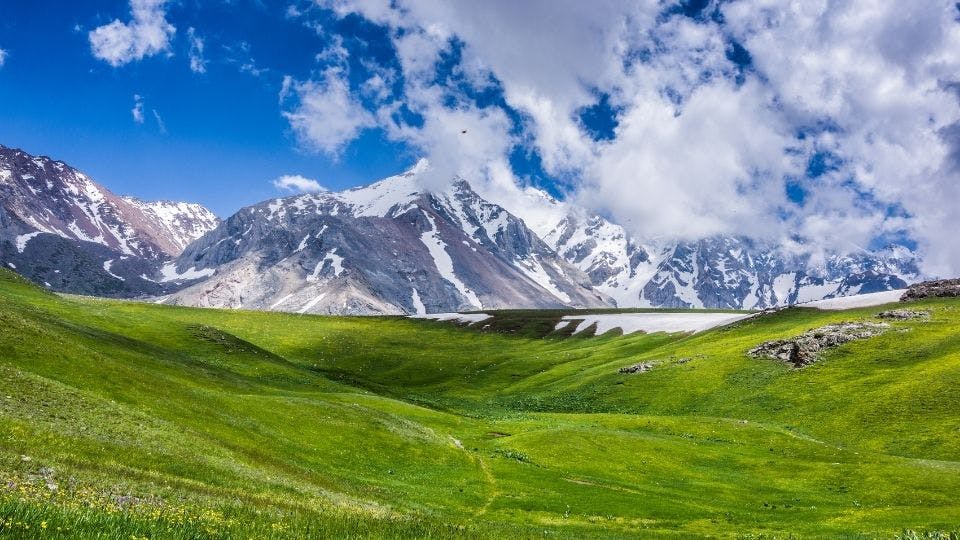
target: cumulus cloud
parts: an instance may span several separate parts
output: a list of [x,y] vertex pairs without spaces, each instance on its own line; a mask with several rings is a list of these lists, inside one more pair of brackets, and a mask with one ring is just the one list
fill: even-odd
[[190,46],[188,54],[190,68],[193,72],[201,74],[206,73],[207,67],[207,61],[204,56],[204,51],[205,43],[203,39],[197,35],[196,31],[193,27],[189,27],[187,33]]
[[275,187],[280,190],[292,192],[297,192],[314,193],[326,191],[328,190],[321,186],[317,180],[307,178],[301,175],[284,175],[279,177],[272,182]]
[[7,50],[0,48],[0,67],[3,67],[9,54]]
[[166,0],[130,0],[131,20],[126,22],[117,19],[88,33],[92,53],[97,58],[106,62],[112,66],[117,67],[169,50],[170,41],[177,29],[166,20]]
[[[960,192],[960,55],[960,26],[953,0],[923,0],[904,5],[861,0],[838,2],[795,2],[784,0],[744,0],[709,3],[701,17],[689,17],[658,2],[552,0],[465,2],[425,0],[316,0],[317,4],[342,16],[356,14],[389,28],[404,84],[403,95],[391,102],[383,82],[373,76],[357,90],[375,104],[377,125],[430,158],[435,182],[459,173],[513,203],[524,199],[509,166],[508,153],[521,141],[536,151],[547,173],[573,179],[568,197],[616,219],[640,237],[694,238],[718,233],[765,237],[805,249],[851,249],[887,235],[906,235],[921,243],[930,272],[960,271],[960,246],[952,236],[960,215],[955,203]],[[578,112],[596,102],[601,94],[615,107],[617,124],[609,140],[595,140],[579,121]],[[371,124],[342,79],[332,93],[351,110],[346,129],[331,128],[327,147],[338,148]],[[463,83],[478,88],[496,84],[506,105],[520,116],[520,128],[501,106],[478,106],[462,95]],[[455,88],[438,81],[436,65],[455,40],[462,45]],[[298,131],[323,142],[322,122],[307,122],[306,117],[323,118],[304,107]],[[396,120],[400,103],[424,118],[422,124]]]
[[339,68],[328,68],[317,79],[299,81],[288,76],[284,78],[280,98],[286,108],[283,113],[299,142],[308,149],[324,153],[336,159],[347,144],[358,136],[363,129],[374,126],[374,116],[364,108],[351,92],[345,73]]
[[144,123],[144,102],[142,96],[138,95],[134,95],[134,105],[131,110],[131,114],[133,119],[135,123],[142,124]]
[[[950,168],[950,151],[958,142],[949,129],[960,122],[960,103],[947,87],[958,78],[960,59],[955,53],[960,44],[960,27],[955,20],[958,11],[953,2],[930,0],[897,6],[862,1],[838,3],[784,3],[768,0],[726,5],[725,10],[729,27],[751,52],[756,66],[776,92],[785,117],[794,125],[808,127],[829,122],[830,129],[812,133],[808,143],[812,150],[826,149],[841,161],[836,171],[808,183],[809,192],[822,203],[799,217],[800,227],[826,222],[821,238],[860,229],[862,242],[871,234],[901,227],[923,245],[929,271],[936,273],[960,270],[960,248],[950,232],[960,218],[960,212],[947,200],[955,200],[960,171]],[[909,217],[905,219],[897,213],[887,218],[889,205],[902,205]],[[864,204],[865,197],[840,196],[853,190],[878,204]]]

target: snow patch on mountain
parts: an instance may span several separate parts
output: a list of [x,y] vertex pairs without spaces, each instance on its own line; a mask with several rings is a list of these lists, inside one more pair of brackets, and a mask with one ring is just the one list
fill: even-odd
[[303,314],[308,312],[316,306],[320,302],[326,297],[326,293],[320,293],[315,297],[308,302],[301,308],[296,312],[302,314]]
[[461,323],[474,324],[486,321],[493,316],[485,313],[434,313],[436,314],[413,315],[409,318],[418,319],[423,319],[439,321],[451,321]]
[[463,297],[467,299],[471,306],[482,308],[483,306],[476,293],[469,289],[455,274],[453,262],[446,245],[440,237],[436,222],[431,215],[423,213],[430,225],[430,230],[422,232],[421,240],[427,248],[440,275],[457,289]]
[[577,325],[572,334],[581,333],[596,324],[595,335],[599,336],[615,329],[620,329],[624,335],[639,332],[651,333],[660,332],[672,333],[683,332],[695,333],[730,324],[754,316],[749,313],[719,313],[692,312],[688,313],[634,313],[575,315],[565,316],[556,327],[556,331],[576,323]]
[[412,288],[412,302],[415,309],[415,315],[426,315],[426,308],[421,299],[419,293],[416,288]]
[[344,271],[343,263],[345,259],[337,254],[337,248],[334,248],[326,254],[323,260],[325,263],[329,263],[334,273],[334,277],[339,277]]
[[178,254],[189,244],[215,228],[219,223],[219,218],[208,209],[198,204],[192,203],[169,201],[144,201],[128,196],[121,199],[141,210],[144,217],[156,231],[159,236],[169,243],[169,251]]
[[160,268],[161,282],[189,281],[206,278],[215,274],[217,270],[208,268],[202,269],[198,269],[195,267],[191,267],[184,271],[178,271],[176,263],[171,261],[165,264]]
[[563,303],[567,304],[571,302],[570,296],[560,290],[553,282],[550,276],[539,261],[532,257],[529,257],[518,261],[516,266],[522,270],[525,274]]
[[115,274],[110,271],[115,260],[111,259],[103,262],[103,267],[104,271],[108,273],[111,276],[115,278],[120,281],[125,281],[125,278]]
[[19,253],[23,253],[24,252],[29,241],[39,235],[44,233],[44,231],[35,231],[35,232],[19,235],[15,238],[16,247]]
[[349,206],[354,217],[387,217],[394,210],[399,210],[396,215],[403,213],[404,207],[416,200],[421,190],[416,175],[423,171],[427,165],[422,159],[415,167],[406,173],[385,179],[370,185],[356,188],[331,195]]
[[878,306],[898,302],[907,289],[894,290],[856,295],[813,301],[805,304],[801,304],[802,307],[811,307],[823,310],[842,310]]

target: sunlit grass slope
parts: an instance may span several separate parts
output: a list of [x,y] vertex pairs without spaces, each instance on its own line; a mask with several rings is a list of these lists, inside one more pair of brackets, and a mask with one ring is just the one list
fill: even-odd
[[[484,330],[445,323],[387,318],[350,318],[191,309],[54,296],[3,271],[0,284],[0,537],[124,538],[447,537],[723,536],[744,537],[892,537],[904,530],[947,531],[960,529],[960,302],[944,300],[916,304],[933,312],[930,322],[899,322],[883,336],[842,346],[804,370],[746,356],[746,350],[765,340],[790,336],[830,322],[873,317],[881,308],[837,312],[791,309],[698,335],[567,336],[552,331],[562,312],[505,312]],[[617,369],[642,361],[655,364],[650,372],[623,376]]]

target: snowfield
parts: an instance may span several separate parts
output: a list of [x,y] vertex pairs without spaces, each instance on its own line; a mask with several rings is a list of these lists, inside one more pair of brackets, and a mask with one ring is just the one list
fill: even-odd
[[433,259],[435,265],[442,278],[454,285],[461,295],[468,299],[472,306],[483,307],[481,302],[476,294],[465,285],[454,272],[454,266],[452,258],[446,250],[446,245],[440,237],[435,220],[428,214],[423,214],[431,225],[431,230],[422,233],[421,238],[422,243],[426,246]]
[[857,295],[814,301],[797,305],[800,307],[811,307],[824,310],[841,310],[876,306],[898,302],[906,290],[902,289],[895,290]]
[[26,234],[17,236],[15,241],[18,253],[23,253],[26,248],[28,242],[35,237],[43,233],[43,231],[37,231]]
[[491,315],[483,313],[473,314],[451,313],[435,313],[431,314],[412,315],[408,318],[433,320],[440,321],[452,321],[471,324],[475,323],[482,322],[492,317]]
[[611,314],[573,315],[563,317],[556,327],[556,331],[580,321],[573,334],[582,332],[594,324],[597,324],[596,336],[617,328],[621,329],[624,335],[639,332],[653,333],[658,332],[674,333],[679,332],[701,332],[712,328],[729,324],[751,317],[754,313],[714,313],[692,312],[688,313],[633,313]]
[[204,278],[212,276],[217,270],[209,268],[198,270],[194,266],[181,273],[177,270],[175,261],[172,261],[165,264],[160,270],[162,277],[160,281],[164,283],[173,281],[188,280],[192,280]]

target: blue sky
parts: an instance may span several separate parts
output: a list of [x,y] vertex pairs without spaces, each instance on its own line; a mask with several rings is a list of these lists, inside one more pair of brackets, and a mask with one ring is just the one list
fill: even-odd
[[[50,0],[35,2],[5,1],[0,39],[8,55],[0,74],[0,143],[60,159],[84,171],[116,192],[147,198],[199,201],[223,216],[279,193],[270,181],[283,175],[295,174],[318,180],[324,187],[334,190],[364,184],[406,170],[422,155],[416,148],[389,138],[377,127],[366,129],[332,155],[303,146],[292,132],[278,99],[285,78],[306,79],[333,61],[315,58],[339,38],[349,54],[350,82],[355,90],[370,75],[369,65],[396,67],[397,61],[388,29],[358,16],[338,17],[328,10],[310,8],[308,16],[291,16],[292,3],[249,0],[203,2],[199,0],[166,3],[166,18],[176,29],[166,50],[115,67],[92,54],[89,32],[114,20],[129,21],[131,6],[127,0],[63,3]],[[559,196],[550,176],[538,166],[536,150],[519,143],[510,150],[515,171]],[[456,45],[437,67],[437,79],[455,86]],[[203,73],[192,70],[190,63],[190,29],[203,40]],[[610,132],[613,115],[602,108],[584,115],[588,125]],[[496,89],[473,93],[467,84],[467,93],[479,103],[502,103],[502,94]],[[143,105],[143,123],[131,118],[138,96]]]
[[952,0],[919,0],[905,5],[863,0],[800,3],[783,0],[550,0],[463,2],[424,0],[110,0],[73,2],[0,0],[0,143],[66,160],[118,193],[201,202],[221,215],[284,192],[273,181],[288,174],[303,177],[288,185],[342,189],[401,172],[422,157],[431,162],[423,186],[434,189],[458,175],[520,216],[534,219],[518,191],[530,184],[623,224],[640,238],[696,238],[714,234],[740,234],[777,241],[794,250],[852,249],[898,242],[917,246],[940,268],[960,268],[960,246],[946,233],[960,218],[953,202],[960,196],[960,7]]
[[[311,29],[287,17],[285,2],[269,6],[240,0],[233,5],[215,2],[185,2],[171,5],[168,18],[177,30],[169,51],[115,68],[92,56],[87,32],[116,18],[129,19],[129,5],[125,0],[91,2],[3,2],[0,41],[9,54],[0,72],[0,144],[59,158],[81,169],[116,192],[151,198],[183,199],[202,202],[222,215],[277,194],[269,181],[283,174],[300,174],[321,180],[327,187],[338,188],[364,183],[402,170],[414,161],[414,156],[395,143],[387,143],[375,133],[366,134],[335,159],[300,149],[277,105],[283,75],[308,76],[324,39]],[[190,71],[186,33],[188,27],[204,28],[206,74]],[[142,96],[145,109],[143,125],[133,121],[134,94]],[[254,75],[242,67],[252,62],[264,72]],[[157,125],[154,109],[163,121],[165,132]]]

